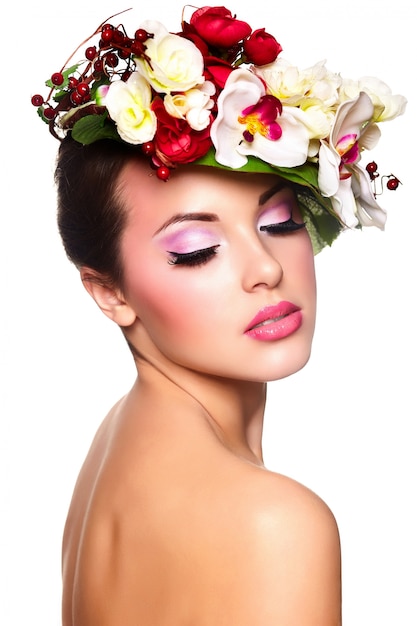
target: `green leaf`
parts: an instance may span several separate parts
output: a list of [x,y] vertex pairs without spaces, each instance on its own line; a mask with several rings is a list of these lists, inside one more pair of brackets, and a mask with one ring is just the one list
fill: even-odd
[[[248,156],[247,164],[235,170],[239,172],[266,173],[278,174],[284,178],[293,182],[299,184],[318,189],[318,169],[315,164],[308,162],[300,166],[291,168],[280,167],[276,167],[267,163],[256,157],[252,156]],[[220,169],[230,170],[231,168],[223,166],[216,161],[214,148],[211,148],[206,154],[195,162],[196,164],[216,167]]]
[[88,145],[102,139],[111,139],[120,141],[120,137],[118,134],[114,123],[109,121],[107,113],[102,114],[104,115],[87,115],[78,120],[74,125],[71,132],[73,139],[84,145]]
[[60,91],[56,90],[53,96],[53,101],[54,101],[58,103],[66,96],[68,92],[66,89],[61,89],[60,87]]

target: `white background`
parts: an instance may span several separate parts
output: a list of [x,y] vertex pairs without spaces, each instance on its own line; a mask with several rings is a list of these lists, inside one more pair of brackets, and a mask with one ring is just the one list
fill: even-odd
[[[404,183],[397,192],[385,192],[380,202],[390,211],[386,232],[348,233],[317,258],[319,297],[317,332],[311,361],[300,374],[270,385],[265,430],[266,465],[306,483],[329,503],[339,523],[343,548],[344,626],[417,626],[416,589],[416,472],[414,423],[417,416],[415,393],[416,312],[415,303],[416,279],[416,90],[414,18],[409,0],[326,1],[234,2],[226,6],[254,28],[265,27],[281,41],[284,56],[303,68],[325,58],[329,68],[353,79],[365,74],[378,76],[410,99],[406,116],[382,125],[382,140],[373,155],[382,173],[395,173]],[[1,458],[0,575],[0,624],[7,626],[60,626],[60,553],[61,535],[73,484],[94,432],[109,407],[129,388],[134,376],[133,363],[118,329],[104,318],[81,287],[76,271],[65,259],[55,227],[55,195],[52,176],[56,144],[30,104],[31,94],[45,91],[44,80],[60,67],[72,50],[108,16],[128,7],[124,0],[59,3],[47,0],[25,7],[11,2],[2,17],[1,178],[3,191],[0,214],[1,260],[1,409],[0,434]],[[182,3],[177,0],[152,0],[142,12],[137,8],[122,18],[132,32],[142,19],[160,19],[171,31],[179,30]]]

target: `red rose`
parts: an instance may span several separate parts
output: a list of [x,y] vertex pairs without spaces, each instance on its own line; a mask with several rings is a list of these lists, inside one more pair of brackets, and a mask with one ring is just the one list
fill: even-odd
[[218,88],[223,89],[225,85],[226,81],[233,69],[231,65],[225,61],[216,57],[209,56],[204,59],[205,67],[204,75],[206,79],[214,83]]
[[207,153],[212,144],[210,137],[210,126],[202,131],[194,131],[185,120],[175,118],[167,114],[162,99],[155,99],[152,105],[152,108],[156,115],[158,120],[157,130],[154,140],[157,154],[162,161],[166,164],[184,164],[192,162],[201,157]]
[[282,50],[281,46],[272,35],[266,33],[264,28],[255,31],[245,40],[243,45],[247,60],[247,61],[259,66],[265,65],[274,62]]
[[224,7],[202,7],[193,13],[191,17],[190,22],[202,39],[206,41],[209,45],[219,48],[227,49],[233,46],[238,42],[247,37],[251,32],[251,28],[248,24],[233,17],[230,11]]

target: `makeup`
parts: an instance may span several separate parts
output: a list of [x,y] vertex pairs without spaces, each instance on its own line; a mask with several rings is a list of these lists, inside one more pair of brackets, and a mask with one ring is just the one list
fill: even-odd
[[181,228],[165,236],[161,241],[163,247],[171,253],[185,254],[212,247],[219,244],[219,236],[215,233],[203,227],[199,227],[198,225],[194,225],[185,228]]
[[292,206],[289,200],[278,202],[274,205],[263,211],[259,217],[258,226],[260,230],[264,229],[272,224],[277,224],[281,223],[286,222],[291,218],[292,214]]
[[276,305],[268,306],[260,310],[247,327],[245,331],[246,335],[254,339],[262,341],[274,341],[282,339],[292,334],[298,330],[302,323],[302,314],[300,308],[291,302],[286,301],[282,301]]

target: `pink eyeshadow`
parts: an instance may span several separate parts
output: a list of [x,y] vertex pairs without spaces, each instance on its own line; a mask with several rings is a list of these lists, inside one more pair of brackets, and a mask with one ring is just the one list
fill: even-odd
[[182,253],[186,253],[210,247],[219,243],[219,237],[213,233],[205,229],[199,228],[194,229],[194,228],[179,231],[163,238],[161,243],[167,251]]
[[290,219],[292,214],[292,205],[288,202],[284,202],[272,207],[265,210],[261,215],[259,219],[259,226],[275,223],[281,223],[286,221]]

